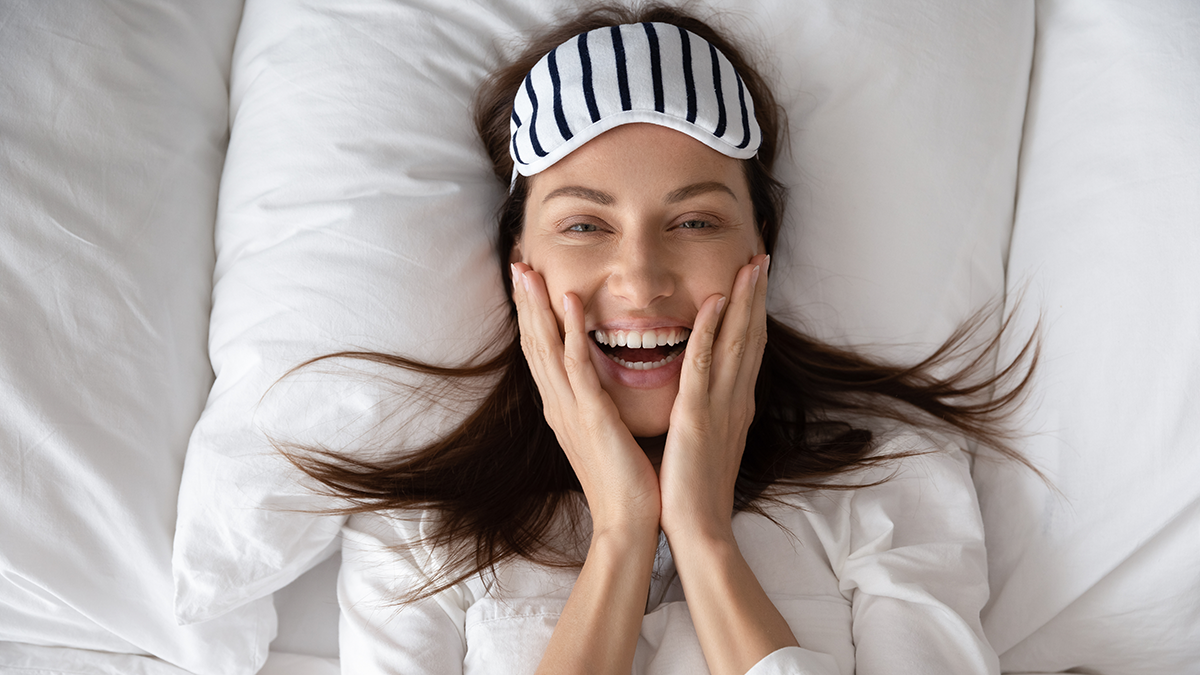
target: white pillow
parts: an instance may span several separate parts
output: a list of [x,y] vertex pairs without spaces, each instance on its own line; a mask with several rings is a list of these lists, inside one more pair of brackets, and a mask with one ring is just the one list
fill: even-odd
[[[497,261],[491,247],[492,213],[504,189],[493,180],[468,118],[470,99],[502,46],[552,19],[555,8],[543,2],[360,2],[352,5],[256,0],[247,5],[233,67],[233,128],[219,211],[211,358],[218,377],[208,407],[192,438],[181,496],[175,554],[178,613],[183,620],[202,620],[254,600],[264,616],[272,609],[264,598],[322,558],[343,519],[284,511],[327,507],[272,450],[264,430],[335,440],[351,438],[382,417],[376,405],[389,390],[335,372],[307,374],[311,397],[270,395],[270,411],[255,407],[269,385],[304,358],[360,346],[446,362],[458,361],[488,340],[504,309]],[[730,31],[770,57],[764,65],[791,114],[794,154],[785,156],[781,174],[795,185],[789,231],[772,267],[772,308],[814,315],[819,334],[868,341],[939,342],[965,315],[1001,291],[1033,30],[1032,3],[880,2],[856,5],[827,0],[759,2],[754,8],[728,0]],[[316,429],[279,422],[304,417],[324,409]]]
[[[0,44],[0,413],[0,640],[0,670],[46,666],[69,648],[111,652],[111,672],[157,672],[149,653],[194,673],[247,673],[274,627],[260,616],[181,628],[174,621],[170,559],[174,514],[186,443],[213,380],[205,349],[210,304],[215,199],[227,134],[227,73],[241,2],[63,3],[17,0],[4,4]],[[22,652],[13,643],[42,646]]]
[[838,343],[867,346],[871,352],[905,361],[925,356],[966,319],[989,302],[1002,300],[1019,150],[1033,43],[1033,2],[760,2],[768,15],[760,24],[776,61],[777,92],[790,115],[793,153],[780,175],[792,187],[788,221],[777,264],[772,263],[772,310],[800,318],[807,333]]
[[993,598],[983,624],[1006,670],[1157,674],[1195,672],[1200,659],[1200,320],[1200,110],[1200,6],[1188,0],[1147,5],[1086,0],[1046,0],[1038,4],[1038,35],[1009,273],[1011,287],[1031,284],[1016,335],[1030,328],[1043,310],[1044,351],[1027,426],[1026,450],[1062,494],[1010,466],[976,465],[976,475],[988,537]]
[[267,411],[259,407],[260,398],[282,375],[305,359],[343,349],[369,349],[449,362],[461,361],[483,344],[503,302],[486,223],[501,192],[486,171],[466,112],[472,90],[485,73],[487,46],[467,29],[396,3],[371,2],[355,5],[264,0],[247,3],[235,51],[231,91],[232,131],[217,220],[217,260],[209,353],[218,379],[191,440],[180,497],[174,559],[178,616],[185,621],[202,621],[258,598],[264,617],[271,612],[269,595],[331,553],[343,518],[295,513],[331,505],[317,498],[273,448],[267,433],[340,447],[381,421],[389,391],[368,378],[312,368],[272,393]]

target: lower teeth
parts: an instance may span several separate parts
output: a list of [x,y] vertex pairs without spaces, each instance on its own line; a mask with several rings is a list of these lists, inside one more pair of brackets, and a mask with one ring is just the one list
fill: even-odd
[[653,362],[631,362],[612,355],[608,355],[611,359],[620,365],[625,368],[637,370],[650,370],[659,368],[666,365],[674,360],[681,354],[683,350],[679,350],[672,353],[663,359]]

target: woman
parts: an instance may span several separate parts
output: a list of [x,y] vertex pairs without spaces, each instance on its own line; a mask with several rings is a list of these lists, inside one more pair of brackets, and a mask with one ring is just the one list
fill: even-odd
[[341,582],[343,663],[346,672],[741,673],[987,673],[999,670],[978,621],[988,594],[982,528],[965,457],[939,430],[963,435],[1005,452],[1002,421],[1029,375],[990,399],[979,398],[1020,371],[1029,349],[995,378],[977,377],[994,356],[995,338],[948,379],[929,374],[962,352],[975,321],[917,367],[892,367],[807,339],[766,315],[770,255],[782,218],[783,188],[771,175],[781,126],[772,94],[737,49],[709,26],[672,8],[638,10],[596,9],[535,39],[518,59],[493,75],[478,94],[476,120],[498,177],[511,187],[500,214],[499,252],[508,277],[516,322],[509,347],[480,365],[447,369],[380,354],[331,355],[373,359],[448,381],[491,376],[496,384],[477,410],[443,439],[377,463],[322,453],[290,453],[295,462],[335,493],[354,501]]

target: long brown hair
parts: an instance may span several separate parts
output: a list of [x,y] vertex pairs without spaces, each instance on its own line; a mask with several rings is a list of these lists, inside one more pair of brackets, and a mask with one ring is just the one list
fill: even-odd
[[[344,358],[372,361],[420,375],[453,388],[455,382],[495,381],[494,387],[461,423],[437,440],[417,448],[396,448],[384,459],[365,459],[349,452],[283,445],[280,450],[298,467],[346,503],[341,513],[423,508],[439,515],[426,543],[445,551],[445,568],[424,587],[412,589],[406,599],[425,597],[516,556],[547,565],[580,565],[551,535],[557,517],[567,511],[577,523],[580,485],[543,414],[541,398],[521,350],[507,267],[509,252],[520,235],[527,183],[521,176],[498,211],[498,260],[510,299],[510,313],[496,344],[508,345],[460,366],[439,366],[396,355],[367,352],[339,352],[298,365],[297,370],[322,360]],[[872,457],[873,433],[840,419],[863,415],[956,432],[1003,456],[1028,464],[1012,447],[1005,421],[1025,390],[1037,360],[1037,342],[1030,339],[1014,360],[991,374],[1008,321],[990,339],[978,339],[994,312],[983,311],[964,324],[935,352],[915,365],[890,365],[850,350],[819,342],[768,316],[768,339],[755,390],[755,411],[735,489],[735,509],[762,512],[763,505],[791,491],[829,488],[828,479],[889,458]],[[771,174],[781,142],[782,113],[766,83],[738,49],[707,24],[673,7],[652,6],[639,9],[604,7],[589,10],[532,38],[519,56],[493,74],[476,92],[475,122],[498,179],[507,185],[513,168],[508,149],[509,123],[515,92],[528,71],[545,53],[579,33],[607,26],[650,21],[679,25],[712,43],[732,61],[751,95],[764,140],[755,158],[743,161],[767,253],[773,250],[782,221],[786,189]],[[950,376],[934,375],[953,367]]]

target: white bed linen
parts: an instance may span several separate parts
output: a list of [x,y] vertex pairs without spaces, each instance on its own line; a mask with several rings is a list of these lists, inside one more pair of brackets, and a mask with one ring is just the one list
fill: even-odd
[[[267,601],[221,624],[179,629],[164,612],[163,550],[167,541],[181,442],[209,382],[203,351],[212,202],[224,131],[224,79],[240,2],[10,2],[0,10],[0,206],[0,318],[3,322],[0,580],[0,672],[177,672],[145,651],[192,663],[229,658],[248,669],[264,657],[273,622]],[[1030,446],[1068,495],[1063,501],[1024,479],[981,477],[997,592],[986,625],[1010,669],[1085,667],[1104,673],[1196,672],[1200,589],[1197,475],[1196,293],[1198,198],[1200,18],[1190,0],[1138,4],[1103,0],[1039,0],[1038,63],[1026,128],[1012,287],[1045,270],[1028,299],[1051,309],[1045,393],[1053,400],[1028,428],[1048,433]],[[938,336],[1001,278],[1016,153],[1032,29],[1033,2],[764,2],[726,4],[747,15],[772,15],[765,33],[792,117],[797,164],[784,171],[797,186],[793,214],[801,225],[790,273],[815,329],[861,341]],[[364,2],[354,3],[256,2],[253,29],[296,49],[252,72],[268,87],[287,81],[313,98],[292,98],[277,89],[259,100],[276,112],[247,125],[246,154],[289,169],[260,183],[243,183],[253,225],[323,212],[281,208],[279,187],[345,179],[349,195],[377,190],[379,174],[415,157],[429,161],[399,168],[421,209],[365,200],[349,211],[356,219],[403,211],[405,224],[487,217],[476,183],[444,168],[448,154],[475,172],[481,165],[468,136],[439,136],[420,124],[463,126],[462,106],[494,35],[544,20],[544,3]],[[444,109],[422,121],[403,105],[436,92],[447,95]],[[329,626],[318,627],[290,625],[280,644],[292,648]],[[274,558],[296,575],[327,549]],[[315,662],[285,652],[268,661],[281,672]],[[362,133],[396,129],[402,140],[364,146]],[[282,611],[302,611],[303,582],[277,603]],[[347,157],[332,173],[313,171],[326,157]],[[322,134],[338,122],[350,133],[334,139]],[[390,71],[384,53],[413,68]],[[233,175],[241,181],[262,168],[251,164]],[[907,302],[914,291],[935,310]],[[382,86],[376,74],[403,73]],[[35,646],[14,638],[74,646]],[[396,45],[437,47],[409,53]]]
[[289,585],[274,594],[273,602],[278,618],[278,634],[270,644],[271,651],[311,655],[336,660],[338,653],[338,632],[339,612],[336,588],[341,559],[340,551],[307,572]]
[[[50,647],[0,641],[0,675],[195,675],[154,657],[114,653],[66,647]],[[271,652],[266,662],[256,675],[340,675],[338,660],[304,653]]]
[[137,675],[194,675],[192,673],[150,656],[108,652],[66,647],[42,646],[9,642],[0,642],[0,673],[7,675]]
[[1025,425],[1024,450],[1048,475],[1058,492],[1012,465],[976,464],[976,475],[988,537],[993,598],[985,614],[985,628],[1006,670],[1067,670],[1118,675],[1200,674],[1200,99],[1200,4],[1191,0],[1133,3],[1110,0],[1043,0],[1038,3],[1038,37],[1022,156],[1017,210],[1008,269],[1011,289],[1030,288],[1018,313],[1019,335],[1029,330],[1042,314],[1044,350]]
[[325,657],[316,656],[305,653],[293,653],[272,651],[263,667],[256,675],[342,675],[338,660]]
[[[486,339],[502,303],[499,269],[489,243],[491,212],[504,188],[491,177],[469,122],[469,103],[474,90],[508,42],[549,21],[569,2],[444,0],[329,2],[318,0],[250,0],[234,58],[232,86],[233,132],[222,185],[211,351],[218,382],[191,442],[180,502],[175,554],[178,617],[195,622],[247,604],[252,616],[271,616],[270,594],[320,560],[343,521],[288,511],[323,507],[272,450],[261,427],[306,434],[305,424],[275,424],[318,411],[352,429],[334,445],[381,416],[391,392],[349,388],[338,376],[306,375],[312,394],[297,394],[281,415],[256,407],[266,387],[303,358],[346,347],[381,349],[438,361],[457,361]],[[852,342],[938,343],[964,316],[1001,292],[1033,33],[1033,3],[1023,2],[765,0],[750,2],[714,2],[732,33],[763,49],[765,70],[791,115],[793,152],[783,154],[781,175],[796,186],[787,232],[773,262],[771,307],[793,319],[810,318],[813,331]],[[433,433],[433,424],[412,431],[409,444]]]
[[[965,455],[949,442],[903,432],[882,436],[880,452],[928,452],[845,478],[849,482],[872,482],[895,472],[895,477],[877,487],[848,491],[826,491],[794,499],[795,506],[769,507],[778,524],[756,514],[738,514],[733,529],[749,566],[792,629],[803,649],[783,650],[766,658],[747,675],[787,673],[810,675],[968,675],[1000,672],[997,659],[984,637],[978,615],[988,595],[982,525]],[[550,568],[519,561],[499,565],[495,578],[481,574],[427,599],[397,608],[394,600],[432,575],[443,556],[439,550],[418,546],[395,550],[420,538],[434,518],[420,513],[395,517],[372,514],[352,517],[344,530],[343,565],[338,587],[342,609],[341,658],[344,672],[359,675],[527,674],[535,671],[578,573]],[[633,663],[636,675],[697,674],[709,672],[663,539]]]
[[[253,670],[274,630],[271,617],[235,617],[201,626],[181,627],[174,621],[170,559],[178,489],[186,444],[213,380],[205,346],[210,310],[215,200],[228,130],[227,80],[241,0],[147,0],[136,2],[55,2],[8,0],[0,4],[0,642],[95,650],[98,667],[115,659],[137,673],[138,654],[152,654],[198,673],[225,675]],[[0,667],[15,667],[12,646],[0,652]]]

